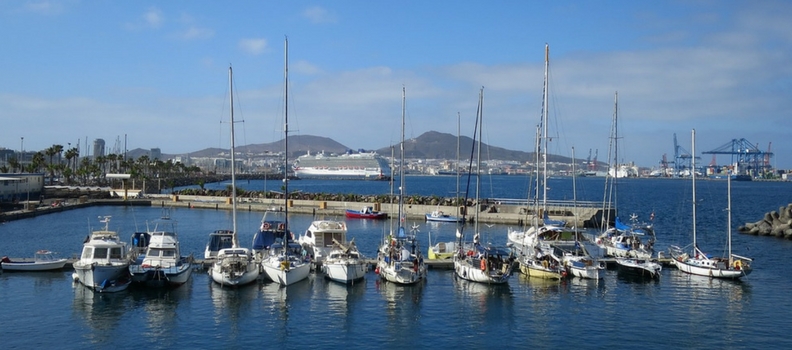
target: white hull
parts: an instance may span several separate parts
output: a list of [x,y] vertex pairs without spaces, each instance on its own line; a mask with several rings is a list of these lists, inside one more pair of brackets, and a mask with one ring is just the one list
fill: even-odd
[[143,283],[150,287],[177,286],[184,284],[190,279],[192,272],[192,264],[188,262],[180,265],[169,267],[144,267],[140,265],[130,265],[130,272],[132,275],[132,281],[136,283]]
[[216,283],[228,286],[239,286],[251,283],[259,277],[260,273],[258,264],[253,258],[249,250],[244,248],[228,248],[220,251],[215,262],[209,267],[209,274]]
[[593,259],[586,257],[581,257],[565,256],[563,262],[569,275],[576,277],[587,279],[600,279],[604,276],[605,267],[603,263],[594,261]]
[[284,268],[279,261],[274,260],[271,258],[261,263],[263,271],[269,279],[282,285],[287,286],[306,279],[309,275],[311,266],[308,262],[291,263],[289,268]]
[[660,273],[663,267],[659,264],[648,260],[627,258],[617,258],[616,261],[621,272],[628,273],[635,276],[652,278],[655,279],[660,277]]
[[690,274],[715,278],[732,279],[738,279],[749,274],[753,271],[750,267],[738,269],[734,267],[728,267],[723,264],[713,264],[713,260],[707,259],[681,258],[677,258],[672,260],[675,266],[681,271]]
[[366,178],[370,178],[374,179],[379,178],[382,176],[378,169],[351,170],[329,169],[299,168],[301,169],[295,170],[295,176],[306,179],[312,178],[321,179],[329,179],[338,178],[343,179]]
[[85,264],[77,261],[74,265],[76,280],[80,283],[91,289],[101,292],[112,292],[124,290],[128,285],[128,263],[114,263],[107,265],[99,265]]
[[421,265],[416,269],[412,262],[396,262],[390,264],[380,260],[377,267],[381,278],[387,281],[400,284],[414,284],[426,279],[426,266]]
[[616,247],[603,245],[598,245],[605,250],[607,256],[618,258],[625,258],[648,259],[652,259],[652,252],[639,249],[624,249]]
[[358,281],[363,279],[367,270],[366,264],[362,260],[354,259],[347,259],[349,260],[332,261],[328,261],[323,264],[323,268],[325,273],[330,280],[342,283],[349,283]]
[[47,262],[6,262],[0,263],[1,269],[5,271],[47,271],[58,270],[62,269],[67,261],[67,259],[60,259],[55,261]]
[[457,276],[470,281],[491,284],[502,284],[508,282],[509,278],[511,275],[511,266],[505,265],[500,269],[481,269],[480,264],[472,259],[456,259],[454,263],[455,272]]

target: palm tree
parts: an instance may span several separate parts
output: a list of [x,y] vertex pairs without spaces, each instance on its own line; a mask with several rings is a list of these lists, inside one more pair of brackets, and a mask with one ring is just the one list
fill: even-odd
[[29,172],[38,172],[42,169],[41,168],[45,163],[44,153],[40,151],[34,154],[28,168],[33,170]]
[[[77,158],[79,158],[79,152],[76,147],[66,150],[65,156],[67,160],[67,162],[69,166],[72,170],[73,173],[75,169],[77,164]],[[74,165],[72,165],[72,159],[74,159]]]
[[18,169],[21,169],[21,165],[17,158],[15,157],[13,157],[8,160],[8,164],[11,168],[13,172],[17,172]]

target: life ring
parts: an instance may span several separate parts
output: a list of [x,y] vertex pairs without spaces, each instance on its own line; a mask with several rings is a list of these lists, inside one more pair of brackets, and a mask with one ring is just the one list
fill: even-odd
[[285,224],[283,223],[279,223],[278,226],[278,230],[284,230],[285,228]]
[[267,230],[271,228],[270,224],[268,222],[264,222],[263,224],[262,222],[262,230]]
[[735,260],[733,264],[735,269],[740,270],[742,269],[742,261],[740,260]]
[[487,264],[486,260],[482,259],[481,259],[480,263],[480,267],[482,271],[486,271]]

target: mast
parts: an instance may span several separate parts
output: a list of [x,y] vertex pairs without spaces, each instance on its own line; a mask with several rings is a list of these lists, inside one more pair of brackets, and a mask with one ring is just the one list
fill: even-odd
[[[456,196],[455,200],[457,203],[457,208],[461,207],[459,202],[458,204],[459,197],[460,181],[459,165],[460,159],[460,155],[461,121],[461,117],[458,111],[458,123],[457,146],[457,154],[455,166],[456,170],[456,192],[455,196]],[[460,227],[460,222],[457,220],[457,227]],[[457,209],[457,215],[462,213],[458,213],[459,209]]]
[[231,128],[230,126],[231,136],[231,176],[232,184],[231,188],[232,210],[233,247],[235,248],[239,247],[237,235],[237,217],[236,213],[237,209],[236,198],[235,169],[235,145],[234,122],[233,85],[232,68],[229,65],[229,82],[230,120]]
[[695,129],[692,129],[692,150],[691,165],[692,187],[692,206],[693,210],[692,214],[693,224],[692,230],[693,236],[693,249],[694,257],[697,253],[698,248],[696,241],[696,214],[697,210],[696,195],[696,173],[695,150]]
[[728,204],[727,208],[728,226],[727,233],[728,231],[728,250],[729,266],[733,266],[734,260],[732,255],[732,251],[731,246],[732,248],[731,231],[732,231],[731,226],[731,178],[732,174],[730,169],[728,172],[727,182]]
[[543,97],[543,110],[542,114],[543,122],[542,120],[543,128],[543,171],[543,185],[542,208],[545,213],[547,209],[547,159],[548,137],[548,127],[547,123],[548,119],[548,104],[549,82],[548,76],[549,66],[549,45],[546,43],[545,54],[544,86]]
[[[285,229],[288,230],[288,199],[289,195],[288,188],[288,113],[288,39],[286,36],[284,44],[284,136],[284,177],[283,181],[284,185],[284,197],[285,201],[284,206],[285,217],[284,221]],[[284,233],[284,239],[288,242],[290,238],[288,234]]]
[[481,141],[483,125],[483,86],[480,90],[479,100],[478,115],[479,131],[478,129],[479,136],[477,151],[476,194],[476,208],[475,225],[474,234],[479,234],[479,219],[480,205],[479,201],[480,197],[480,183],[481,171],[480,167],[481,165],[481,149],[482,141]]
[[405,124],[406,95],[406,89],[403,85],[402,102],[402,108],[401,131],[400,154],[399,177],[400,180],[399,185],[399,200],[398,207],[399,229],[399,236],[404,235],[404,212],[403,208],[404,202],[403,198],[404,196],[404,154]]

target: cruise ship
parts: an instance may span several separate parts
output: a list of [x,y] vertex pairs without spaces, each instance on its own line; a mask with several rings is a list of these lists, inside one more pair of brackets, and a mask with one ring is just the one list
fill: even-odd
[[327,156],[324,152],[316,154],[308,154],[298,157],[294,164],[294,173],[298,178],[307,179],[352,179],[385,180],[390,179],[391,175],[391,170],[387,160],[379,155],[375,152],[368,152],[361,150],[356,154],[349,150],[344,154],[340,155],[331,154]]

